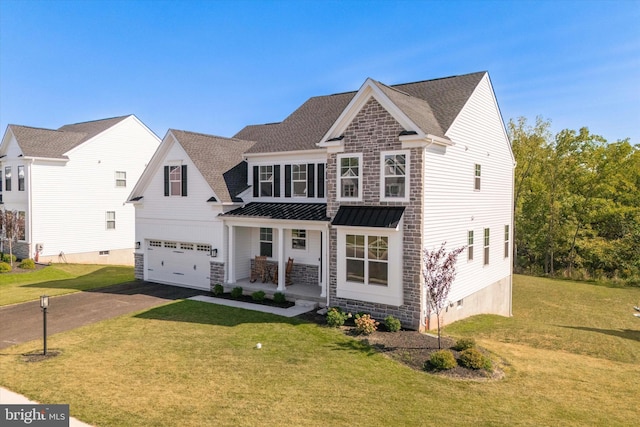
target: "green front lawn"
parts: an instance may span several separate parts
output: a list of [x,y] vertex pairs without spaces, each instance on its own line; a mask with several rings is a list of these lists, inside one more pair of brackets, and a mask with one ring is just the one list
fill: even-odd
[[[591,285],[516,277],[513,320],[482,315],[448,327],[447,332],[478,337],[479,343],[505,362],[506,379],[492,382],[457,381],[414,371],[387,358],[337,330],[267,314],[192,301],[178,301],[132,315],[127,315],[49,337],[49,348],[60,350],[63,354],[45,361],[26,363],[21,355],[41,348],[40,340],[6,349],[0,355],[0,384],[40,402],[70,404],[72,415],[97,426],[308,425],[400,426],[445,425],[631,425],[636,422],[640,365],[635,358],[640,352],[640,320],[630,315],[640,296],[640,289],[597,288]],[[607,306],[610,315],[583,327],[579,313],[586,310],[599,314]],[[617,314],[611,304],[624,300],[624,317]],[[561,300],[581,300],[585,305],[561,304]],[[560,304],[561,309],[541,308]],[[596,294],[603,298],[592,305]]]
[[134,277],[133,267],[122,266],[89,265],[71,264],[55,264],[32,272],[20,273],[0,273],[0,306],[34,300],[45,294],[51,296],[59,295],[133,281]]

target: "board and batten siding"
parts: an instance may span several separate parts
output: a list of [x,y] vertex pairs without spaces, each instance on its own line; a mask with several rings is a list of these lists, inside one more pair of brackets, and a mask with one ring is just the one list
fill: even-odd
[[[54,256],[60,253],[69,254],[134,248],[135,231],[133,206],[126,204],[128,195],[140,176],[159,143],[158,139],[132,115],[91,140],[73,149],[68,153],[69,161],[65,163],[41,161],[34,162],[31,174],[33,242],[44,244],[42,256]],[[106,211],[116,211],[116,229],[111,231],[106,228]],[[116,187],[115,171],[126,171],[126,188]]]
[[[511,272],[512,254],[504,258],[504,228],[507,224],[512,235],[513,158],[510,147],[488,77],[486,75],[448,131],[447,136],[456,144],[445,149],[429,148],[425,151],[424,230],[424,247],[431,249],[438,248],[445,241],[448,250],[467,245],[467,234],[469,230],[474,230],[474,260],[469,262],[467,249],[458,256],[456,279],[449,295],[449,300],[455,302],[509,276]],[[490,265],[484,265],[484,228],[490,228]],[[479,191],[474,190],[475,164],[481,164],[481,187]]]
[[[209,244],[214,248],[218,249],[218,260],[224,259],[223,235],[223,223],[216,217],[222,212],[222,208],[206,201],[214,195],[213,191],[184,150],[178,143],[174,143],[166,154],[164,160],[154,172],[145,190],[140,204],[136,206],[136,240],[144,244],[145,240],[166,240],[179,242]],[[164,165],[187,165],[187,196],[164,196],[164,169]]]

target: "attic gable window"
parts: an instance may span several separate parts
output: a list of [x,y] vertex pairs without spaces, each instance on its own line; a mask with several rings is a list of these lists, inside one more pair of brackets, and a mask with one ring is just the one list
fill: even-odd
[[187,165],[170,165],[168,166],[164,166],[164,196],[187,196]]
[[361,198],[362,176],[362,154],[358,154],[338,155],[338,169],[339,175],[338,179],[339,195],[339,199],[344,200],[358,200]]

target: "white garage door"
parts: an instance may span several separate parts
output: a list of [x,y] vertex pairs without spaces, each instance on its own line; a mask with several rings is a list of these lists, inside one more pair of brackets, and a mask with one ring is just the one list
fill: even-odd
[[152,240],[147,242],[147,253],[148,257],[147,268],[147,280],[150,281],[206,290],[210,290],[210,245],[181,242]]

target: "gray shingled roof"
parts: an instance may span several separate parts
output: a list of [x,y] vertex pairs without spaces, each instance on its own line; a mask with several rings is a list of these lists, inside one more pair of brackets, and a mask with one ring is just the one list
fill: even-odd
[[27,157],[55,158],[66,159],[65,153],[130,116],[120,117],[68,125],[66,125],[56,130],[29,127],[16,125],[9,125],[9,128],[14,135],[21,150],[23,155]]
[[216,201],[223,202],[237,201],[237,195],[247,188],[247,166],[243,154],[253,146],[254,142],[247,141],[235,138],[227,138],[185,131],[171,129],[170,131],[186,152],[217,196]]
[[[463,107],[486,72],[479,72],[470,74],[389,86],[376,82],[379,88],[413,121],[425,132],[443,137]],[[356,94],[356,91],[345,93],[311,98],[280,123],[247,126],[235,135],[236,138],[258,141],[248,153],[288,151],[317,149],[316,145],[326,133]]]

